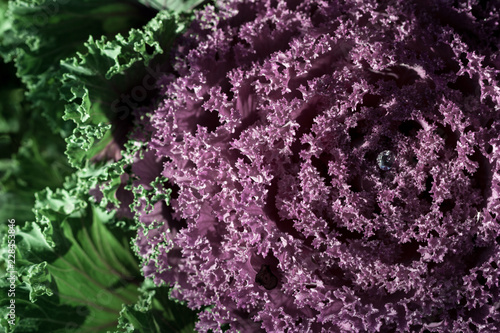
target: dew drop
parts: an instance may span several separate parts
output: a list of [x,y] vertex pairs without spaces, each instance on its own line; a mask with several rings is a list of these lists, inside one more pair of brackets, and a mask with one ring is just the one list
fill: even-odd
[[389,150],[385,150],[378,155],[377,159],[377,163],[380,169],[385,171],[391,169],[394,162],[394,157],[391,151]]

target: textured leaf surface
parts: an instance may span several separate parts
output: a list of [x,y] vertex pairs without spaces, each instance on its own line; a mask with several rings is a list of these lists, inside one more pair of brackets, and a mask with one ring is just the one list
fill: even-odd
[[6,14],[8,19],[5,24],[7,28],[0,38],[0,54],[7,60],[13,60],[16,65],[18,75],[26,85],[28,98],[45,116],[54,131],[66,137],[71,132],[72,124],[63,121],[64,103],[59,97],[60,60],[74,56],[77,51],[85,52],[84,42],[91,36],[98,38],[102,36],[112,37],[119,33],[125,33],[132,27],[140,27],[155,15],[155,11],[144,6],[133,0],[119,1],[107,0],[63,1],[40,0],[36,1],[17,0],[9,2],[9,8]]
[[[147,94],[148,92],[143,86],[143,82],[149,76],[160,75],[158,62],[152,63],[151,60],[169,48],[175,36],[183,30],[185,26],[179,18],[163,11],[142,30],[131,30],[127,38],[118,35],[114,41],[107,41],[104,37],[98,41],[90,38],[86,45],[87,53],[79,53],[77,57],[62,62],[62,97],[69,102],[66,106],[64,118],[73,120],[77,127],[71,136],[67,138],[67,154],[73,166],[81,167],[111,142],[112,137],[116,140],[125,140],[117,137],[115,127],[126,127],[131,119],[132,111],[140,105],[129,100],[136,86]],[[151,64],[153,68],[147,67]]]
[[139,332],[143,333],[154,332],[170,332],[185,333],[194,332],[194,323],[197,318],[195,312],[188,309],[183,305],[169,298],[169,291],[167,287],[156,287],[151,280],[145,280],[141,288],[142,295],[136,304],[124,306],[120,314],[119,324],[118,328],[125,332]]
[[6,64],[0,61],[0,71],[3,77],[0,83],[0,218],[3,224],[7,219],[16,218],[19,224],[34,218],[32,211],[35,198],[34,193],[41,190],[47,186],[61,186],[64,177],[70,172],[66,157],[63,152],[65,144],[63,139],[52,133],[40,115],[32,111],[26,103],[24,97],[24,90],[20,82],[15,77],[15,68],[10,64]]
[[[80,191],[60,189],[54,192],[47,190],[38,194],[35,208],[37,212],[37,221],[28,223],[22,228],[17,228],[16,239],[17,250],[16,257],[16,267],[19,277],[19,292],[16,296],[16,315],[19,319],[12,332],[25,332],[29,330],[41,332],[68,332],[75,328],[79,332],[103,332],[116,326],[119,312],[123,304],[130,304],[136,301],[138,294],[137,288],[141,280],[137,268],[137,262],[130,250],[128,242],[130,236],[108,224],[113,218],[113,214],[109,213],[89,202],[83,193],[84,187]],[[69,188],[78,189],[78,182],[74,178],[65,184]],[[66,312],[68,317],[59,317],[59,311]],[[3,304],[9,300],[1,299]]]

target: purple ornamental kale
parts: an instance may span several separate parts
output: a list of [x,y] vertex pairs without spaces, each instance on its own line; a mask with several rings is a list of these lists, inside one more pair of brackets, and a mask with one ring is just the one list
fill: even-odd
[[[149,160],[166,161],[161,172],[175,186],[171,208],[157,206],[152,214],[138,214],[143,224],[136,241],[145,260],[144,275],[174,285],[172,296],[186,301],[190,308],[214,307],[200,313],[199,332],[218,331],[228,323],[232,332],[492,332],[500,326],[500,219],[500,55],[499,8],[494,1],[391,1],[357,0],[338,1],[226,0],[197,13],[195,22],[177,44],[174,65],[177,75],[160,80],[165,98],[152,117],[153,135]],[[136,167],[136,172],[155,180],[154,168]]]

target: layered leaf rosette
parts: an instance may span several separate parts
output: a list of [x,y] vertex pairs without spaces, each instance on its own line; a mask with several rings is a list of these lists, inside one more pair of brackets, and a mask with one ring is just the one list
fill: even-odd
[[137,206],[137,217],[142,224],[136,240],[145,276],[173,286],[172,296],[188,302],[190,308],[212,307],[199,314],[198,330],[241,332],[488,332],[499,326],[500,113],[498,8],[490,2],[436,1],[265,1],[222,1],[197,13],[196,19],[174,48],[174,73],[159,79],[162,101],[150,114],[151,136],[147,154],[131,168],[135,178],[144,180],[144,193],[173,193],[170,208],[162,201]]

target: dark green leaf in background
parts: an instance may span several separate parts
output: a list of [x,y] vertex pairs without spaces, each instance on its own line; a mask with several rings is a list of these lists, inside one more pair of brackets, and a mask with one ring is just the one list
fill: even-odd
[[[196,314],[168,297],[168,287],[157,287],[150,281],[143,281],[138,260],[131,250],[131,241],[135,233],[133,221],[116,218],[113,209],[121,205],[116,194],[126,167],[145,142],[128,142],[128,133],[134,125],[131,109],[124,109],[123,96],[142,84],[146,74],[168,71],[169,50],[175,37],[183,31],[190,19],[190,11],[203,1],[91,0],[17,0],[8,2],[0,0],[0,54],[7,63],[0,62],[0,231],[6,235],[6,219],[17,219],[16,246],[16,326],[6,323],[8,283],[6,279],[7,238],[2,242],[1,257],[0,332],[108,332],[193,332]],[[154,104],[155,90],[148,90],[148,97],[137,107]],[[103,198],[97,204],[89,193],[99,187]],[[119,150],[118,154],[109,153],[111,146]],[[167,9],[171,12],[161,12],[153,19],[159,9]]]
[[54,131],[65,137],[71,133],[72,124],[63,120],[64,106],[64,101],[60,100],[58,80],[59,76],[60,60],[74,56],[77,51],[85,51],[84,43],[91,36],[98,38],[105,36],[112,38],[119,33],[126,34],[130,28],[140,27],[149,21],[157,12],[133,0],[57,0],[17,0],[10,2],[6,15],[7,19],[4,24],[8,27],[1,36],[0,53],[7,61],[14,61],[16,66],[18,75],[26,86],[27,99],[32,103],[37,112],[41,112],[47,120]]
[[[105,332],[109,331],[128,332],[192,332],[196,314],[185,307],[169,299],[167,287],[157,287],[150,281],[142,281],[138,263],[130,248],[130,240],[134,234],[133,230],[126,231],[118,227],[114,212],[108,212],[91,201],[85,181],[80,178],[83,172],[68,179],[64,186],[71,189],[45,190],[38,194],[36,203],[37,221],[28,223],[22,228],[17,228],[16,239],[16,267],[18,275],[18,285],[16,289],[16,325],[12,327],[3,322],[10,332]],[[2,319],[6,316],[8,309],[7,287],[4,276],[1,287],[0,312]],[[7,246],[4,241],[2,254],[5,259]]]

